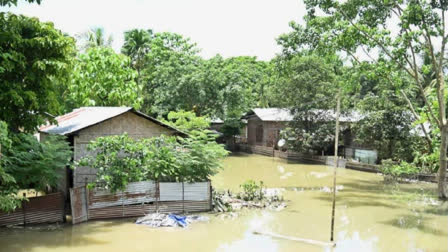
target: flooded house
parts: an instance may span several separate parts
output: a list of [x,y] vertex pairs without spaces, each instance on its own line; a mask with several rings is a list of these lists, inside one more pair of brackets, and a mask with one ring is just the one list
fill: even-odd
[[[84,157],[88,154],[87,145],[92,141],[99,137],[115,135],[120,135],[126,133],[131,137],[137,139],[155,137],[162,135],[185,135],[182,132],[160,121],[130,107],[81,107],[71,112],[55,118],[58,124],[40,126],[38,135],[40,140],[44,139],[48,134],[56,134],[66,136],[70,144],[73,148],[73,160],[77,161]],[[65,172],[61,177],[60,190],[67,193],[68,189],[74,187],[83,186],[87,183],[92,182],[96,179],[96,170],[88,167],[80,167],[74,170],[67,167]]]
[[[244,134],[247,138],[246,143],[250,146],[260,146],[274,149],[280,139],[280,134],[283,129],[287,128],[289,123],[295,118],[291,110],[284,108],[254,108],[245,114],[242,118],[247,121],[247,125]],[[340,119],[342,129],[342,138],[341,147],[342,154],[345,158],[354,159],[364,163],[374,164],[377,160],[377,151],[372,148],[358,144],[354,141],[354,137],[350,129],[351,124],[361,119],[361,114],[354,112],[342,115],[341,114]],[[333,112],[331,111],[319,111],[328,114],[329,118],[334,117]]]

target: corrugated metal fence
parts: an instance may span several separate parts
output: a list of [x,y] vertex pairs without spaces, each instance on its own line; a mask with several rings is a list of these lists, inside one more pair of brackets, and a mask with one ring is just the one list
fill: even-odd
[[[207,211],[211,210],[211,189],[210,182],[190,183],[173,183],[165,182],[157,183],[153,181],[138,182],[130,183],[125,190],[116,193],[112,193],[107,190],[97,188],[92,190],[87,190],[87,197],[83,195],[84,186],[76,188],[71,192],[73,224],[88,220],[124,217],[135,217],[142,216],[151,212],[172,213]],[[87,218],[82,217],[84,212],[87,212]],[[78,204],[83,201],[82,205]]]
[[0,226],[11,225],[16,225],[37,224],[44,223],[63,222],[65,213],[64,210],[64,197],[61,192],[57,192],[43,196],[29,198],[29,201],[24,201],[21,208],[16,209],[15,211],[10,213],[6,213],[0,212]]

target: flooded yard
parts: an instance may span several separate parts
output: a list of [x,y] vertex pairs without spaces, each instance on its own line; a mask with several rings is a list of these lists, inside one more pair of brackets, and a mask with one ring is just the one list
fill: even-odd
[[335,227],[335,239],[337,244],[336,248],[327,248],[252,234],[254,230],[278,233],[284,235],[325,241],[329,241],[330,229],[331,195],[329,188],[332,184],[332,168],[320,165],[300,164],[263,156],[239,154],[224,159],[224,169],[213,178],[213,186],[217,189],[239,190],[239,185],[248,179],[263,181],[267,187],[285,189],[283,194],[288,203],[288,208],[278,212],[267,210],[247,210],[240,212],[238,217],[231,219],[209,214],[210,219],[208,223],[195,223],[185,229],[177,228],[162,228],[156,229],[134,224],[131,219],[121,220],[95,221],[73,226],[69,225],[55,226],[43,230],[39,228],[28,228],[0,229],[0,251],[109,251],[269,251],[448,251],[448,203],[442,204],[435,199],[436,184],[423,183],[398,185],[385,185],[380,175],[343,169],[338,169],[338,190]]

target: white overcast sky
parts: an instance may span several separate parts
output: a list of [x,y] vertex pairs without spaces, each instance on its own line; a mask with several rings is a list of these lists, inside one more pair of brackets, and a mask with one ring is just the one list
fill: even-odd
[[279,50],[275,40],[280,34],[290,31],[288,24],[291,20],[301,21],[306,11],[302,0],[165,0],[42,0],[41,5],[27,3],[19,0],[18,7],[5,7],[0,9],[11,11],[15,13],[38,17],[42,21],[50,21],[54,23],[55,27],[73,36],[94,27],[104,27],[106,34],[112,34],[114,39],[113,48],[118,52],[123,42],[123,32],[133,28],[152,29],[156,32],[166,31],[178,33],[190,38],[202,50],[201,55],[207,58],[220,54],[226,57],[245,55],[255,56],[263,60],[270,60]]

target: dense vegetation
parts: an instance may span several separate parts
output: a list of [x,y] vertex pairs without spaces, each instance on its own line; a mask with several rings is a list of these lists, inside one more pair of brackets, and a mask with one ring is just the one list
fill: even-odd
[[[225,121],[224,134],[229,137],[237,134],[241,125],[238,120],[242,114],[254,107],[284,107],[293,109],[295,119],[283,134],[290,139],[295,139],[293,146],[299,150],[322,150],[333,141],[333,121],[326,111],[334,109],[337,96],[341,97],[343,112],[358,111],[364,116],[350,129],[360,144],[367,143],[378,149],[380,159],[391,159],[393,163],[385,163],[384,171],[399,175],[400,169],[409,172],[439,172],[439,196],[446,199],[445,170],[438,167],[447,167],[447,142],[448,128],[445,79],[446,68],[445,49],[448,38],[445,29],[445,13],[448,7],[444,1],[335,1],[306,0],[307,12],[303,25],[291,22],[291,32],[282,35],[276,40],[282,49],[281,53],[269,62],[246,56],[227,58],[217,55],[209,59],[200,58],[199,48],[195,43],[179,34],[142,29],[133,29],[125,32],[125,41],[120,54],[110,48],[111,37],[107,38],[101,27],[88,31],[79,39],[77,51],[74,39],[55,29],[51,23],[43,23],[36,19],[9,13],[0,13],[0,80],[0,119],[7,123],[10,134],[31,133],[40,125],[53,117],[84,105],[117,106],[132,106],[180,128],[195,137],[208,137],[208,133],[194,134],[209,126],[204,118],[195,122],[197,116],[205,118],[221,118]],[[142,143],[121,136],[131,150],[145,151],[170,159],[169,163],[186,162],[177,148],[195,149],[196,139],[182,141],[166,138],[149,141],[147,147],[141,147]],[[165,164],[159,163],[164,175],[148,169],[144,175],[129,173],[123,181],[128,182],[142,176],[176,180],[181,171],[167,172]],[[0,186],[18,183],[2,170]],[[119,140],[112,138],[96,142],[98,148]],[[171,154],[150,150],[150,146],[162,146],[161,150],[170,150]],[[15,5],[17,0],[0,1],[1,6]],[[133,162],[147,162],[136,157]]]
[[97,177],[97,181],[92,186],[96,185],[115,191],[126,189],[127,183],[150,180],[162,182],[201,182],[209,180],[212,175],[216,174],[220,167],[220,159],[227,155],[227,151],[220,145],[215,142],[213,138],[197,136],[192,136],[185,138],[170,136],[163,136],[147,139],[135,140],[131,138],[126,134],[118,136],[111,136],[98,138],[88,146],[88,150],[97,152],[95,156],[89,156],[80,161],[78,165],[89,166],[98,170]]

